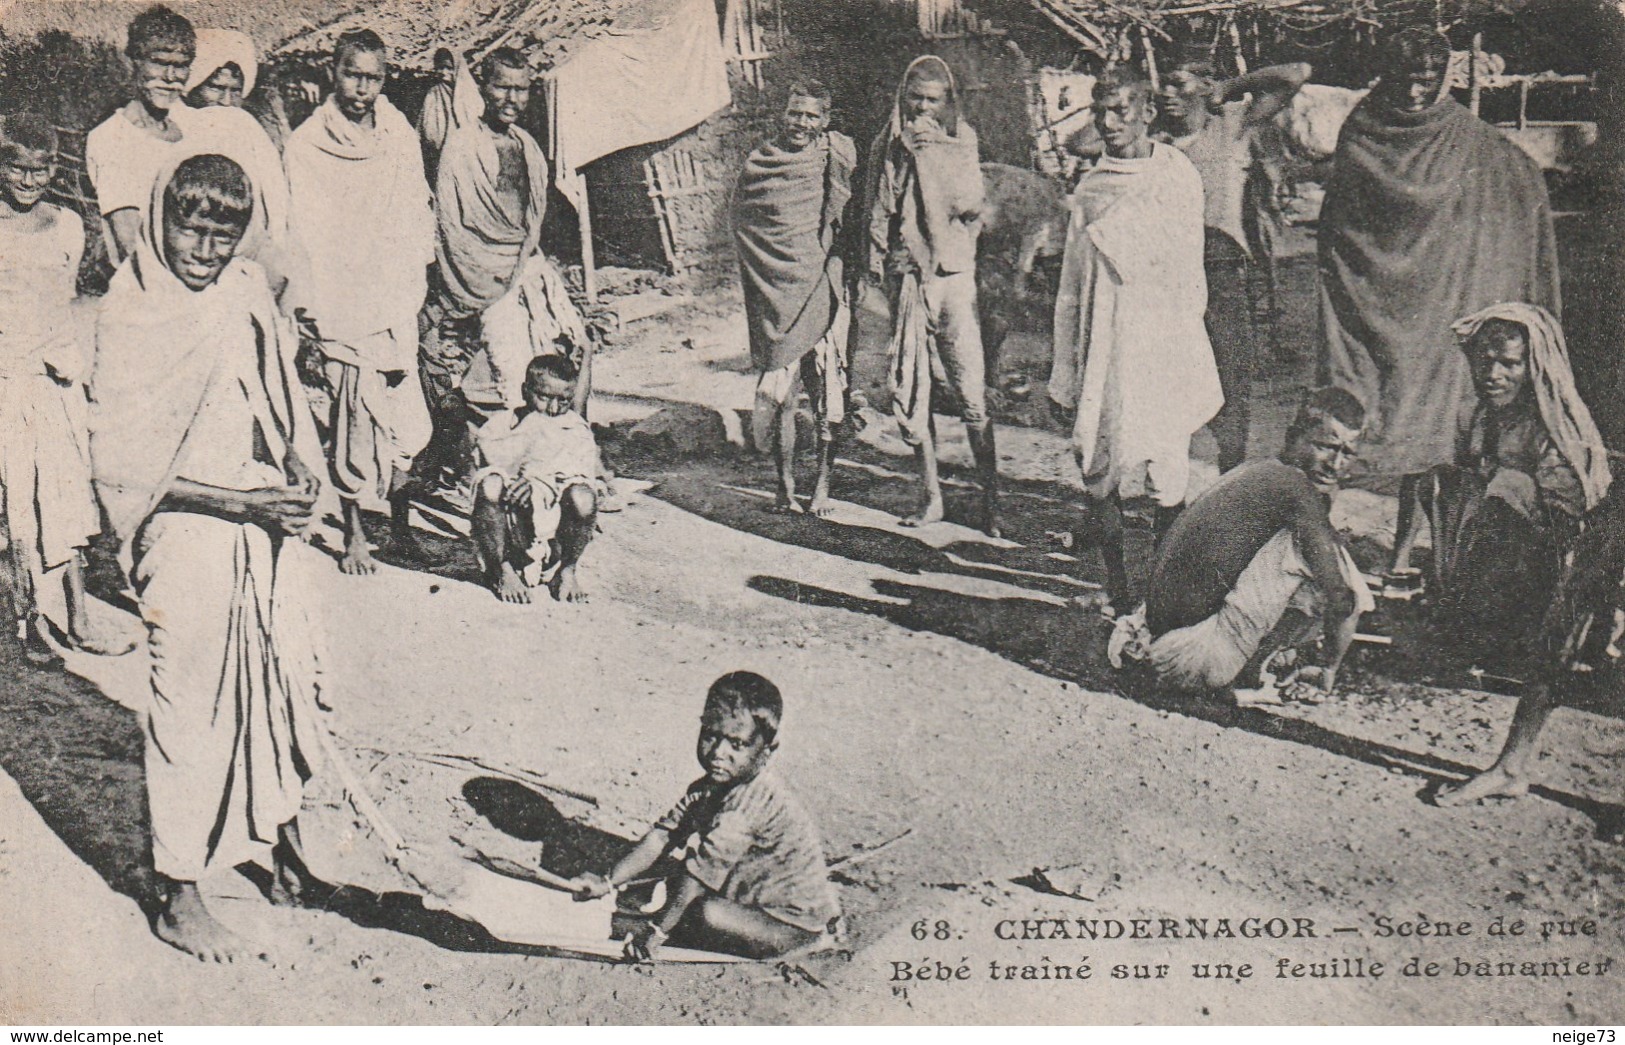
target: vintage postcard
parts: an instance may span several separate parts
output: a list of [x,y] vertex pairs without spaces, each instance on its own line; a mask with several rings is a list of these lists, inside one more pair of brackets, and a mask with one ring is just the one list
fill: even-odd
[[1625,974],[1625,12],[1591,0],[0,0],[0,676],[0,1021],[17,1026],[766,1024],[1601,1025],[1621,1022]]

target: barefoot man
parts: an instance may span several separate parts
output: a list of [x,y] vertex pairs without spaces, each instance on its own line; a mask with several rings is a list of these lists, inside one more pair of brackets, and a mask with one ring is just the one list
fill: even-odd
[[941,379],[960,405],[983,494],[982,528],[991,536],[1001,535],[997,507],[997,459],[993,424],[986,406],[986,363],[976,307],[975,256],[984,199],[977,133],[964,118],[950,68],[941,58],[927,54],[911,63],[899,88],[891,119],[871,147],[867,179],[870,274],[885,280],[892,309],[891,381],[894,392],[894,410],[905,440],[916,447],[922,493],[918,510],[900,523],[913,528],[942,520],[944,512],[935,445],[932,388]]
[[[427,330],[420,347],[424,392],[432,407],[435,433],[417,472],[428,483],[456,465],[472,430],[493,414],[523,406],[526,366],[537,355],[568,351],[579,372],[571,408],[584,417],[590,388],[591,356],[584,325],[555,266],[539,249],[549,181],[548,166],[536,140],[517,124],[530,104],[532,74],[523,54],[511,48],[497,48],[481,61],[477,77],[483,111],[481,119],[453,125],[441,153],[436,192],[437,237],[433,289],[426,313]],[[469,78],[462,77],[456,90],[464,90]]]
[[[1161,683],[1177,690],[1196,691],[1257,688],[1260,666],[1275,651],[1302,648],[1318,637],[1315,653],[1288,678],[1289,690],[1310,701],[1330,692],[1360,616],[1373,602],[1329,518],[1330,501],[1357,449],[1366,411],[1349,392],[1327,388],[1308,394],[1288,432],[1286,448],[1278,459],[1253,461],[1230,471],[1191,505],[1172,526],[1159,553],[1148,594],[1144,624],[1146,632],[1135,645]],[[1134,614],[1119,621],[1109,651],[1113,658],[1137,623]]]
[[212,917],[198,888],[204,876],[270,856],[280,888],[298,890],[313,883],[300,860],[296,822],[310,771],[308,738],[315,680],[299,669],[309,662],[288,623],[301,613],[282,571],[285,543],[308,528],[318,483],[294,447],[313,443],[310,418],[292,371],[292,351],[262,269],[233,255],[251,220],[254,193],[241,166],[221,155],[191,157],[157,179],[142,235],[112,281],[98,318],[90,429],[94,476],[147,630],[151,700],[145,713],[145,770],[154,866],[165,888],[152,928],[161,939],[203,961],[229,961],[255,952]]
[[818,462],[811,511],[819,517],[829,514],[833,427],[845,417],[846,345],[851,315],[844,297],[844,266],[839,252],[857,152],[850,138],[828,130],[831,100],[829,89],[815,80],[791,85],[777,138],[760,146],[748,158],[736,185],[733,201],[735,242],[739,257],[753,362],[759,375],[753,426],[759,451],[773,446],[780,476],[775,511],[799,513],[794,470],[797,401],[804,388],[808,392],[817,424]]
[[1204,320],[1206,285],[1203,264],[1203,194],[1200,176],[1183,152],[1147,137],[1155,111],[1150,84],[1121,66],[1095,84],[1094,119],[1106,152],[1076,187],[1054,314],[1054,356],[1048,393],[1059,417],[1071,420],[1073,446],[1084,480],[1085,514],[1077,543],[1101,547],[1112,608],[1119,615],[1135,608],[1124,554],[1124,503],[1153,504],[1158,535],[1165,533],[1184,501],[1189,478],[1191,435],[1214,416],[1224,399]]
[[1391,581],[1406,589],[1418,583],[1411,561],[1422,497],[1432,467],[1454,463],[1458,439],[1476,403],[1469,367],[1451,327],[1459,319],[1500,301],[1541,306],[1560,320],[1559,264],[1550,202],[1541,168],[1504,134],[1455,101],[1446,89],[1450,44],[1432,29],[1409,29],[1396,34],[1385,47],[1380,79],[1342,125],[1318,228],[1319,293],[1323,335],[1322,380],[1350,390],[1373,411],[1372,432],[1360,464],[1371,476],[1399,480],[1398,537],[1390,561]]
[[87,614],[83,551],[102,527],[92,487],[86,424],[85,387],[92,332],[88,310],[82,309],[75,288],[86,237],[80,215],[44,200],[56,170],[58,134],[43,117],[25,112],[0,117],[0,538],[0,563],[27,658],[39,666],[60,666],[61,661],[46,639],[48,616],[56,618],[70,647],[98,654],[124,653],[134,648],[134,642],[93,631]]
[[1586,532],[1581,535],[1545,620],[1541,637],[1542,662],[1534,669],[1536,675],[1520,696],[1503,750],[1493,766],[1463,784],[1441,787],[1435,800],[1441,807],[1468,804],[1489,798],[1517,798],[1527,794],[1539,751],[1539,737],[1549,716],[1561,704],[1586,696],[1611,704],[1611,713],[1618,715],[1620,695],[1625,692],[1625,484],[1615,482],[1609,496],[1586,516]]
[[417,374],[418,315],[427,291],[426,269],[433,257],[433,214],[416,131],[381,92],[387,72],[385,44],[374,32],[363,30],[344,34],[336,44],[333,59],[334,92],[290,137],[285,152],[295,231],[307,248],[313,275],[309,311],[331,396],[329,472],[343,505],[345,548],[340,565],[345,574],[370,574],[376,569],[362,522],[362,497],[389,499],[394,537],[409,546],[405,481],[413,459],[429,440],[430,422]]

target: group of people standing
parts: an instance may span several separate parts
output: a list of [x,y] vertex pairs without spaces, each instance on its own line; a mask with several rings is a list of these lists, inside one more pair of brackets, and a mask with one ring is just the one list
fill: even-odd
[[401,555],[426,554],[410,540],[409,503],[451,473],[473,474],[473,539],[491,588],[507,601],[526,601],[549,569],[555,598],[585,598],[574,569],[593,531],[602,471],[585,412],[590,345],[560,276],[538,249],[549,176],[538,145],[515,124],[527,104],[532,74],[519,52],[498,48],[463,78],[435,149],[437,183],[425,178],[426,137],[382,93],[388,70],[386,44],[370,30],[345,33],[331,55],[331,93],[278,144],[240,104],[258,73],[253,44],[243,34],[197,29],[176,11],[154,5],[130,21],[127,44],[133,95],[87,135],[86,160],[116,272],[99,302],[75,297],[85,235],[80,216],[45,201],[59,158],[56,131],[26,112],[0,121],[0,398],[5,404],[0,473],[6,511],[6,590],[30,661],[60,666],[52,641],[93,654],[127,653],[138,642],[86,613],[83,552],[106,523],[139,608],[151,670],[145,758],[155,868],[165,884],[153,921],[158,936],[203,960],[227,960],[242,949],[209,913],[196,884],[207,872],[269,855],[279,891],[295,895],[309,884],[295,829],[322,696],[322,648],[302,579],[311,541],[330,506],[342,520],[341,570],[359,575],[375,571],[362,508],[388,502]]
[[[1423,584],[1410,561],[1423,524],[1433,527],[1433,566],[1427,581],[1435,630],[1459,653],[1514,655],[1531,686],[1500,764],[1465,788],[1440,791],[1442,803],[1522,789],[1533,737],[1559,689],[1609,675],[1625,637],[1625,528],[1605,445],[1576,389],[1560,324],[1555,235],[1541,169],[1515,145],[1454,101],[1448,90],[1449,45],[1436,31],[1398,32],[1339,139],[1318,236],[1322,386],[1306,394],[1278,456],[1248,455],[1249,401],[1263,358],[1254,293],[1269,237],[1259,232],[1254,182],[1264,131],[1309,79],[1308,65],[1277,65],[1222,82],[1204,61],[1178,65],[1159,90],[1127,65],[1109,70],[1093,84],[1095,156],[1073,189],[1055,316],[1049,401],[1070,436],[1084,485],[1074,546],[1102,552],[1112,664],[1149,672],[1158,685],[1193,691],[1231,690],[1242,700],[1323,699],[1376,596],[1408,597]],[[963,416],[982,493],[981,526],[999,536],[997,459],[976,310],[976,242],[985,204],[976,137],[943,59],[924,55],[906,68],[890,118],[860,165],[851,140],[829,129],[830,92],[813,81],[792,85],[779,137],[752,153],[736,188],[734,222],[757,372],[757,445],[777,447],[780,510],[800,512],[793,469],[795,393],[809,390],[821,442],[811,512],[828,512],[830,420],[843,416],[843,344],[864,275],[885,287],[892,325],[888,359],[893,412],[920,465],[920,507],[899,524],[925,526],[944,517],[934,449],[937,410]],[[1400,521],[1387,574],[1363,574],[1331,522],[1332,497],[1353,470],[1400,488]],[[1215,435],[1221,480],[1191,499],[1191,437],[1205,425]],[[1126,560],[1125,525],[1149,517],[1157,549],[1138,571]]]
[[[89,134],[85,156],[119,268],[94,309],[74,298],[83,239],[77,217],[44,201],[56,160],[55,132],[35,116],[6,116],[0,137],[0,397],[7,419],[0,445],[13,602],[31,658],[50,661],[48,597],[60,591],[63,641],[91,653],[119,653],[135,643],[99,632],[84,612],[82,552],[107,518],[142,614],[151,666],[146,761],[156,869],[169,884],[153,922],[159,937],[205,960],[240,953],[196,888],[205,873],[269,853],[280,891],[308,889],[296,825],[321,685],[321,654],[297,568],[327,496],[337,494],[346,574],[374,571],[362,507],[387,501],[398,550],[416,556],[409,506],[473,453],[472,533],[489,586],[505,601],[525,602],[550,567],[555,598],[584,598],[575,568],[594,530],[603,473],[586,414],[592,346],[558,271],[539,249],[549,178],[541,148],[521,127],[533,76],[522,53],[498,47],[471,69],[449,55],[417,128],[386,98],[387,46],[371,31],[346,32],[333,47],[330,95],[278,145],[236,102],[253,86],[256,62],[246,36],[202,31],[161,5],[139,13],[128,28],[134,96]],[[1342,135],[1320,238],[1327,385],[1307,395],[1279,456],[1247,460],[1247,403],[1258,364],[1244,288],[1252,253],[1239,218],[1250,136],[1309,76],[1306,66],[1276,67],[1224,84],[1195,64],[1169,80],[1165,142],[1156,136],[1158,92],[1124,66],[1099,78],[1092,105],[1102,153],[1072,191],[1048,395],[1071,439],[1084,481],[1078,543],[1102,549],[1116,663],[1142,662],[1160,683],[1190,690],[1243,689],[1275,663],[1300,693],[1328,693],[1372,593],[1330,521],[1330,498],[1364,447],[1386,447],[1404,480],[1392,584],[1403,583],[1419,519],[1433,521],[1436,601],[1482,617],[1514,560],[1527,584],[1510,605],[1542,654],[1505,758],[1455,800],[1525,788],[1533,734],[1568,682],[1618,659],[1625,629],[1625,518],[1597,429],[1575,392],[1560,329],[1550,213],[1537,168],[1447,97],[1442,41],[1404,34]],[[791,85],[779,133],[750,155],[735,187],[734,222],[757,385],[756,444],[777,454],[780,511],[828,513],[834,436],[848,409],[848,346],[856,281],[869,276],[887,290],[892,410],[920,468],[920,504],[900,525],[928,526],[944,518],[934,417],[948,405],[966,422],[987,534],[1000,536],[997,453],[976,304],[976,247],[986,201],[977,139],[946,61],[927,54],[907,66],[891,114],[865,156],[830,126],[831,93],[813,80]],[[804,391],[817,418],[817,477],[806,509],[795,485],[796,409]],[[1144,592],[1134,592],[1123,533],[1133,515],[1149,515],[1159,541]],[[1214,426],[1224,476],[1188,506],[1192,434]],[[1527,608],[1551,604],[1541,626]]]

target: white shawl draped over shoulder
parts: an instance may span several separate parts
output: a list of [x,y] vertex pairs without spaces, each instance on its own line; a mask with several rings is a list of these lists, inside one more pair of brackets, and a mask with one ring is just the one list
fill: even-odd
[[184,285],[161,260],[163,195],[174,167],[155,183],[139,246],[115,274],[98,315],[96,356],[91,382],[91,453],[97,491],[126,555],[136,531],[159,504],[174,479],[204,399],[229,355],[220,346],[234,337],[252,338],[258,355],[258,374],[242,375],[249,399],[263,416],[257,418],[268,451],[278,466],[285,465],[289,445],[301,448],[300,457],[307,462],[320,460],[312,424],[293,371],[294,342],[270,293],[264,271],[252,261],[232,259],[214,284],[195,292]]
[[1176,148],[1158,143],[1144,160],[1104,157],[1080,182],[1071,199],[1071,214],[1054,322],[1054,359],[1048,394],[1057,403],[1077,411],[1073,442],[1086,474],[1090,474],[1109,394],[1120,431],[1107,434],[1116,451],[1132,453],[1137,446],[1162,446],[1172,437],[1188,437],[1214,416],[1224,399],[1204,321],[1207,292],[1203,260],[1203,192],[1199,173]]

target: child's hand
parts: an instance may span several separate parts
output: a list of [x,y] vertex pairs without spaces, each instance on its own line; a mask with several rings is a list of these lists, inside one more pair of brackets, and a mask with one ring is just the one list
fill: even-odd
[[583,902],[599,899],[613,891],[613,887],[605,877],[591,873],[586,873],[571,879],[570,884],[576,899]]
[[637,930],[629,937],[623,951],[624,960],[631,962],[644,962],[652,960],[656,952],[665,941],[667,934],[651,921]]

